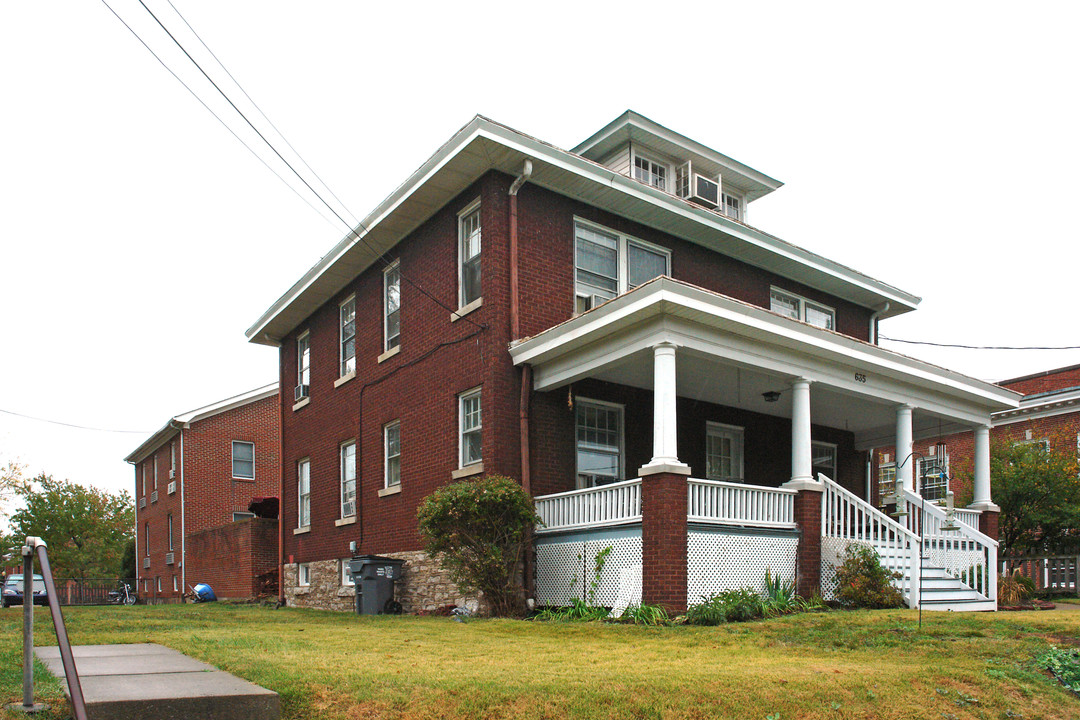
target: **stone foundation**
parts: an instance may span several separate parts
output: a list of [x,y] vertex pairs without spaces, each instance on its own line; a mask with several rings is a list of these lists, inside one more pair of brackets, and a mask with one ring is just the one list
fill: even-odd
[[[435,610],[448,605],[454,605],[476,611],[483,609],[481,599],[463,594],[450,579],[437,560],[422,551],[411,552],[385,553],[385,557],[403,559],[402,576],[395,584],[395,599],[401,603],[404,612],[412,614]],[[353,586],[341,586],[340,560],[310,561],[311,585],[297,587],[298,564],[285,564],[284,569],[284,583],[287,606],[354,612],[355,608],[355,590]]]

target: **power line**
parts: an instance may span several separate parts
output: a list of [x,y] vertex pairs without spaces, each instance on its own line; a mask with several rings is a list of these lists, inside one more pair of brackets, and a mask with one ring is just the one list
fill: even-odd
[[181,83],[196,100],[221,123],[224,128],[254,156],[308,206],[327,222],[333,226],[334,222],[319,210],[279,173],[273,168],[247,143],[182,79],[168,65],[116,11],[106,0],[101,1],[110,11],[177,81]]
[[949,348],[981,350],[1080,350],[1080,346],[982,346],[958,344],[939,343],[935,342],[910,340],[893,338],[878,334],[880,339],[895,342],[910,344]]
[[0,409],[0,413],[40,422],[84,430],[99,432],[114,433],[139,434],[146,435],[151,431],[135,430],[108,429],[85,426],[37,417],[27,415],[8,410]]
[[[389,268],[392,263],[369,243],[366,238],[358,233],[351,223],[345,220],[329,202],[316,190],[308,182],[237,106],[194,58],[172,33],[143,1],[139,0],[140,4],[215,89],[258,136],[304,185],[348,229],[347,235],[351,235],[363,243],[376,258],[382,261],[384,268]],[[399,277],[441,307],[451,313],[457,312],[436,298],[420,285],[409,278],[399,270]],[[460,316],[475,327],[487,329],[485,325],[478,323],[467,316]],[[357,223],[366,233],[368,229],[361,223]]]

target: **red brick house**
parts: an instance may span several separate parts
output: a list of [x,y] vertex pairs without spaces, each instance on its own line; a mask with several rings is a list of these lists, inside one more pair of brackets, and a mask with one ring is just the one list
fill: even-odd
[[[250,341],[279,347],[281,375],[283,599],[293,604],[348,609],[352,592],[341,568],[353,550],[405,558],[399,596],[408,611],[462,600],[422,550],[414,513],[420,500],[441,484],[487,472],[519,478],[544,519],[526,574],[527,591],[541,604],[566,603],[597,580],[597,601],[610,606],[642,600],[682,608],[702,595],[729,587],[760,586],[767,569],[798,578],[801,591],[832,591],[831,562],[851,542],[871,543],[905,575],[904,592],[913,606],[923,602],[919,551],[925,540],[871,507],[866,489],[867,450],[888,441],[907,447],[944,421],[966,427],[989,425],[990,413],[1016,407],[1015,393],[882,349],[875,342],[878,321],[914,310],[920,298],[748,225],[749,205],[782,184],[757,170],[629,111],[568,152],[479,116],[458,132],[246,331]],[[997,542],[965,524],[962,559],[944,565],[992,566]],[[959,598],[981,609],[993,604],[992,572],[980,575],[980,588],[950,586],[942,584],[939,607]],[[591,577],[591,558],[608,548],[601,577]],[[931,541],[943,553],[957,543],[940,532]],[[938,527],[945,520],[927,515],[924,525]]]
[[280,483],[280,452],[278,387],[273,384],[173,417],[125,459],[135,468],[137,593],[149,602],[179,602],[183,593],[196,583],[209,583],[219,598],[252,598],[264,592],[267,581],[275,585],[278,548],[277,496]]

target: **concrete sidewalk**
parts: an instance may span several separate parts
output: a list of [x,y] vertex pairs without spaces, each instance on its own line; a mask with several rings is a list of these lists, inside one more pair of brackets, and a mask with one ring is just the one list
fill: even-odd
[[[158,644],[126,644],[122,645],[74,646],[73,653],[90,720],[211,720],[278,720],[280,714],[279,699],[277,694]],[[36,647],[35,654],[55,676],[65,678],[58,647]]]

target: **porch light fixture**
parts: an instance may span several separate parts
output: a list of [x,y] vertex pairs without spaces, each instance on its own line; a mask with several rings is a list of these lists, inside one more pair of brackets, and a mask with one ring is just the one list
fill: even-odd
[[770,403],[777,402],[782,394],[778,391],[768,391],[761,394],[765,401]]

